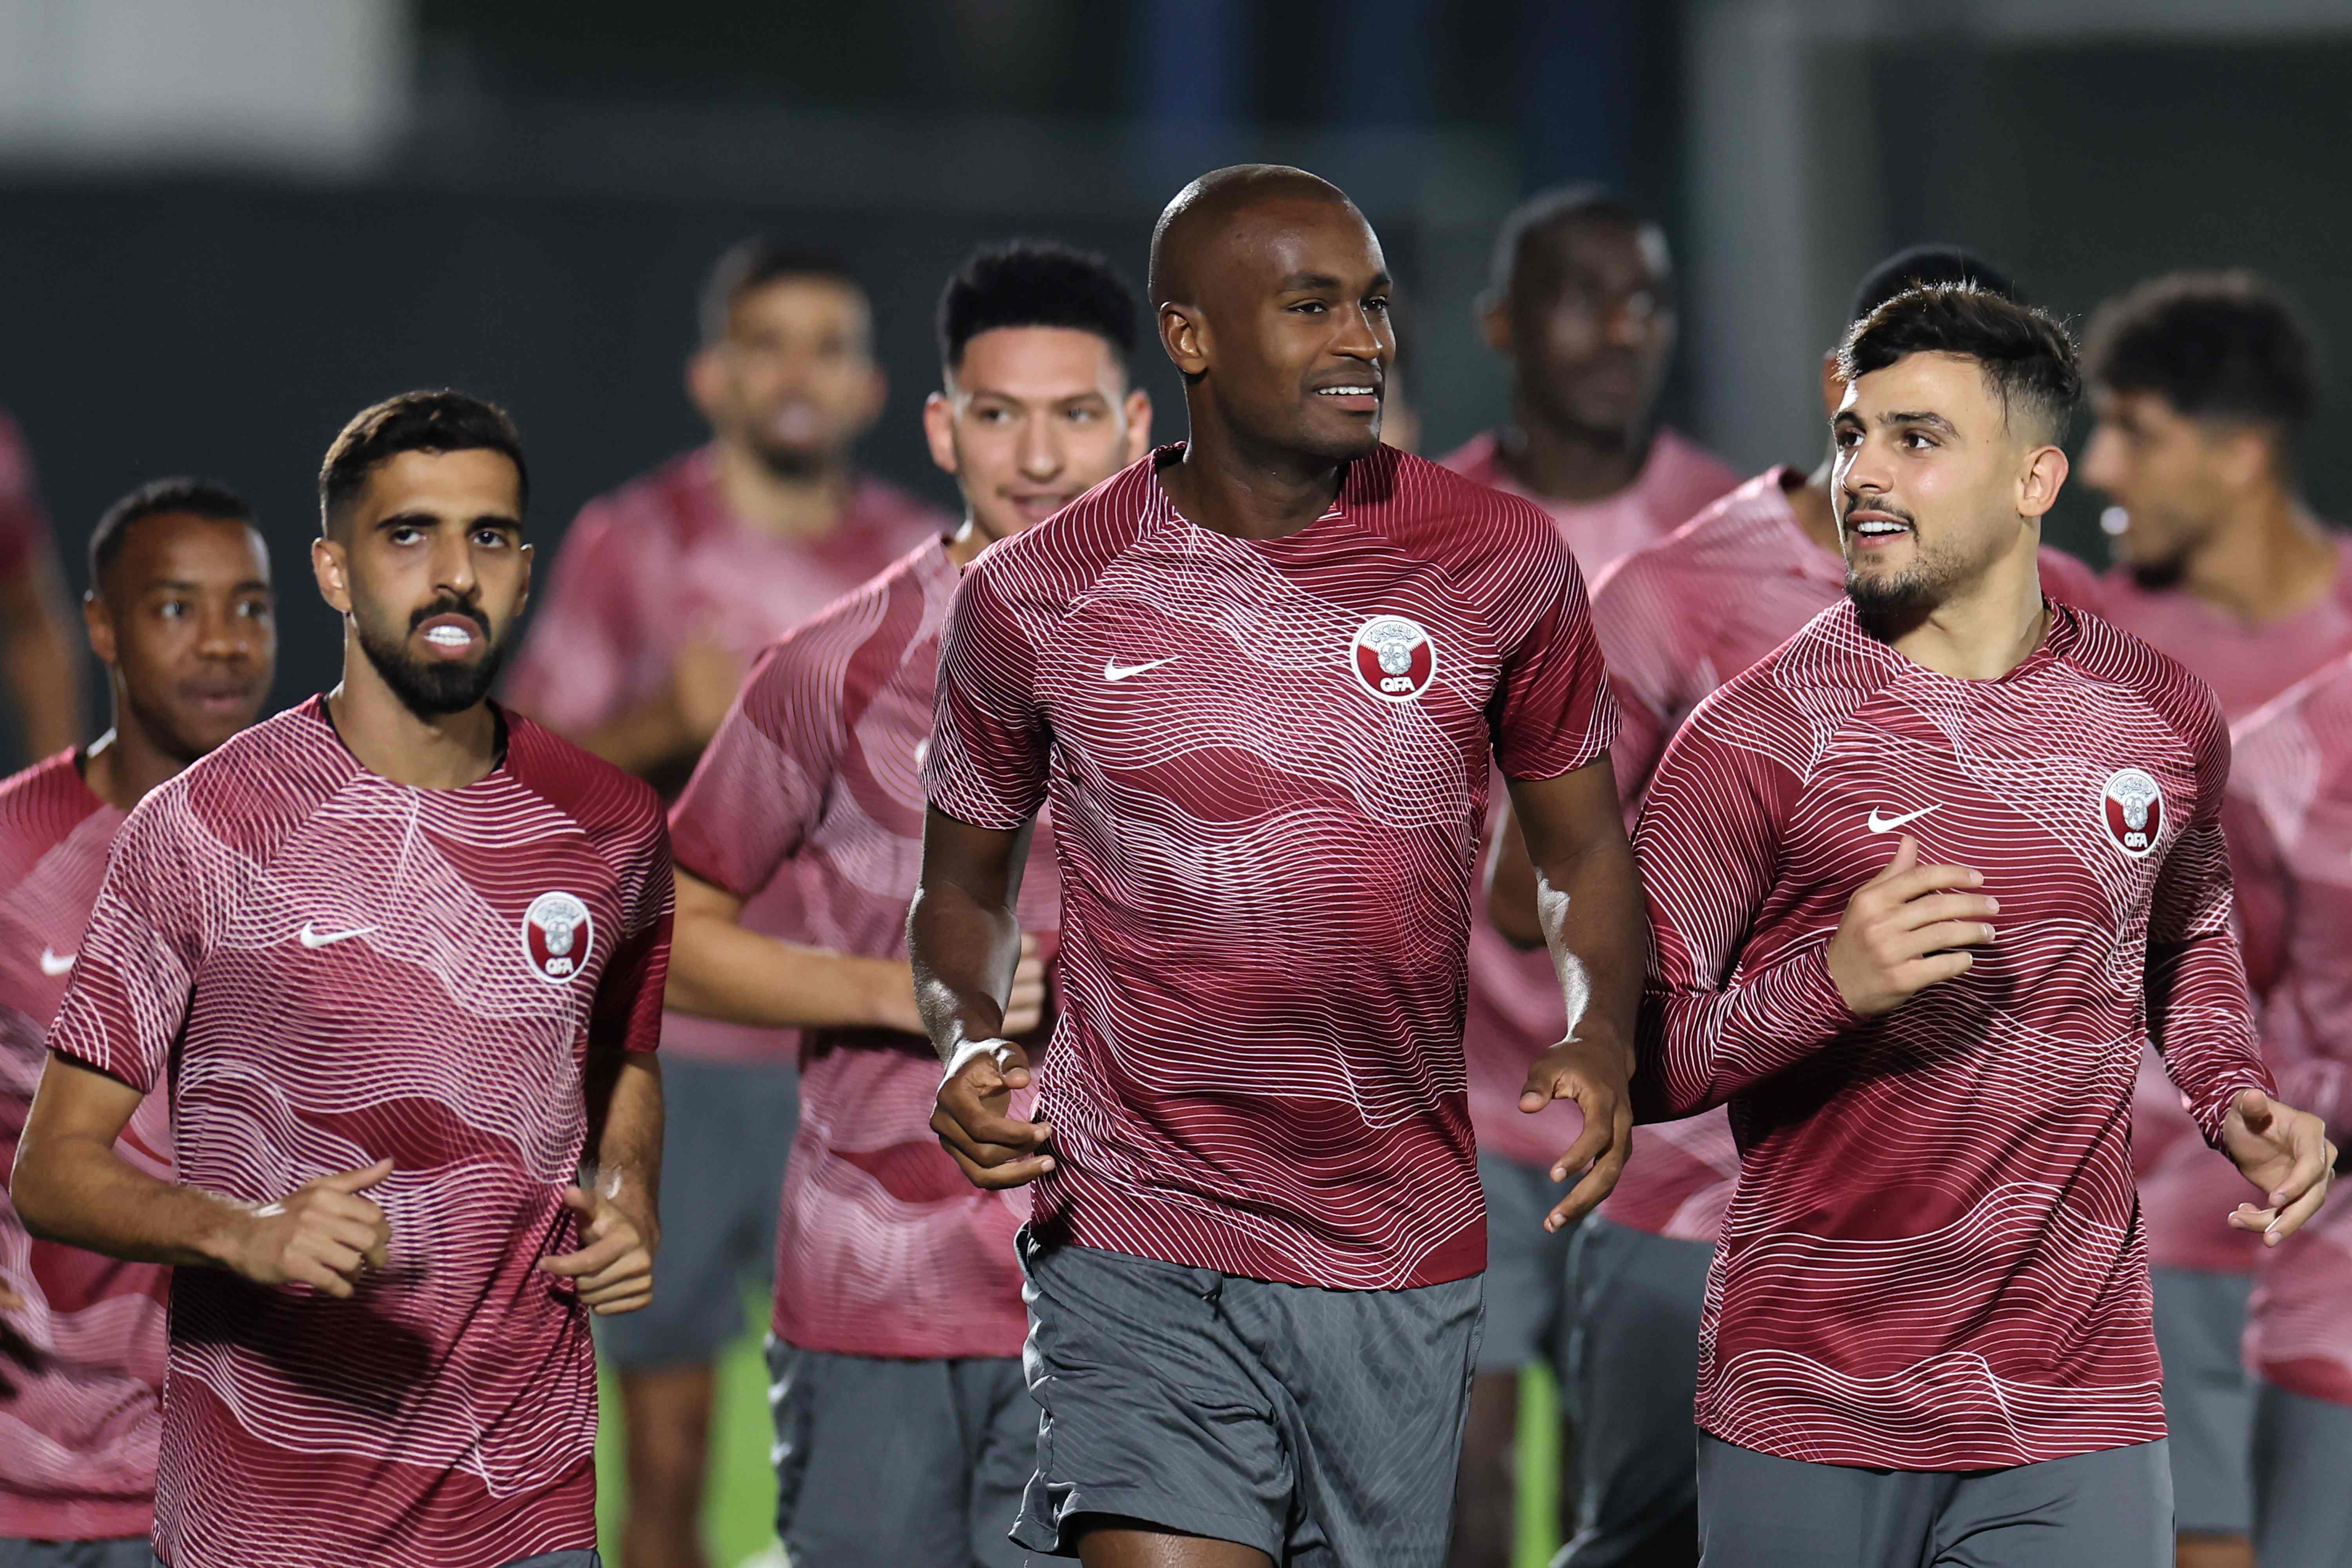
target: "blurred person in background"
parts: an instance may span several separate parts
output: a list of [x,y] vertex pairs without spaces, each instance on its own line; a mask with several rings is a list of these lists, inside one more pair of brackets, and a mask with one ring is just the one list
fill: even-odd
[[[2352,655],[2306,678],[2237,727],[2226,828],[2229,835],[2251,979],[2260,998],[2263,1043],[2285,1098],[2324,1118],[2332,1142],[2352,1148]],[[2300,1232],[2259,1253],[2243,1348],[2253,1380],[2252,1548],[2264,1568],[2352,1568],[2352,1487],[2347,1487],[2347,1456],[2352,1456],[2352,1209],[2331,1204]]]
[[[1580,1230],[1571,1248],[1567,1309],[1573,1324],[1563,1378],[1586,1438],[1575,1456],[1573,1535],[1558,1568],[1606,1568],[1634,1562],[1658,1568],[1697,1561],[1696,1474],[1692,1417],[1706,1275],[1739,1166],[1727,1113],[1721,1110],[1652,1127],[1613,1194]],[[1622,714],[1612,759],[1628,814],[1635,813],[1667,741],[1699,701],[1844,597],[1845,573],[1831,493],[1833,445],[1811,473],[1776,466],[1714,503],[1664,541],[1634,552],[1603,572],[1594,592],[1594,618]],[[1921,284],[1966,282],[2010,297],[2011,281],[1973,252],[1932,245],[1890,256],[1859,282],[1849,321]],[[1490,914],[1516,946],[1540,946],[1532,881],[1514,830],[1507,835],[1490,891]],[[2096,580],[2078,560],[2045,547],[2040,560],[2045,595],[2078,605],[2090,602]],[[1821,365],[1824,418],[1832,416],[1845,391],[1832,347]]]
[[[89,746],[61,751],[0,784],[0,1172],[11,1163],[46,1058],[48,1027],[73,967],[116,831],[144,795],[257,718],[275,673],[276,635],[268,551],[245,502],[218,484],[171,478],[142,486],[110,507],[90,535],[84,614],[89,646],[107,672],[113,724]],[[9,1202],[0,1198],[0,1562],[26,1568],[149,1568],[166,1347],[167,1268],[117,1260],[30,1237]],[[144,1102],[116,1145],[121,1156],[159,1177],[173,1169],[167,1107],[160,1096]]]
[[[2085,359],[2097,423],[2083,453],[2083,473],[2120,510],[2119,561],[2103,585],[2103,614],[2183,663],[2214,689],[2228,718],[2238,720],[2352,646],[2352,581],[2338,538],[2307,506],[2299,490],[2294,443],[2319,401],[2315,345],[2298,313],[2267,280],[2242,271],[2158,277],[2101,307],[2090,325]],[[2134,1152],[2150,1251],[2174,1458],[2182,1568],[2240,1568],[2249,1563],[2251,1392],[2239,1352],[2259,1238],[2214,1223],[2242,1195],[2242,1178],[2203,1145],[2153,1054],[2143,1062],[2135,1113]]]
[[[964,566],[991,544],[1046,518],[1148,451],[1150,402],[1129,379],[1139,314],[1131,289],[1101,258],[1026,241],[977,251],[948,283],[937,312],[942,382],[923,409],[932,455],[965,494],[967,519],[780,640],[764,655],[672,814],[680,901],[668,995],[673,1010],[801,1034],[803,1112],[781,1206],[772,1342],[780,1538],[798,1568],[900,1568],[903,1564],[1020,1565],[1009,1532],[1036,1458],[1037,1416],[1019,1360],[1027,1325],[1015,1237],[1026,1203],[970,1185],[929,1128],[940,1070],[917,1011],[905,930],[920,863],[925,802],[919,771],[931,732],[940,629]],[[1052,939],[1060,921],[1051,831],[1041,825],[1029,846],[1020,895],[1023,952],[1005,1033],[1037,1036],[1045,990],[1039,937]],[[625,1536],[628,1568],[649,1559]],[[672,1188],[673,1215],[698,1197]]]
[[47,519],[39,499],[32,459],[21,432],[4,411],[0,411],[0,682],[16,712],[25,756],[49,757],[78,742],[84,731],[82,671]]
[[[1441,460],[1448,468],[1539,504],[1550,516],[1590,582],[1626,552],[1658,540],[1739,482],[1736,472],[1655,418],[1675,339],[1673,262],[1664,230],[1621,199],[1594,186],[1575,186],[1534,196],[1507,217],[1496,242],[1489,286],[1479,300],[1479,327],[1509,372],[1508,419]],[[1547,1232],[1538,1221],[1554,1202],[1546,1173],[1574,1130],[1572,1109],[1530,1118],[1517,1109],[1528,1065],[1562,1036],[1561,992],[1546,952],[1515,952],[1485,921],[1474,921],[1469,955],[1470,999],[1465,1037],[1482,1184],[1492,1216],[1487,1316],[1465,1443],[1453,1563],[1459,1568],[1491,1568],[1508,1561],[1514,1538],[1518,1379],[1526,1364],[1557,1353],[1568,1325],[1561,1308],[1568,1235]],[[1491,793],[1498,815],[1507,801],[1499,788]]]
[[[887,388],[873,354],[869,300],[838,259],[756,238],[732,247],[716,264],[700,302],[701,344],[688,363],[688,384],[714,439],[583,508],[564,541],[507,689],[512,703],[595,753],[672,793],[720,723],[761,648],[920,544],[952,531],[955,520],[853,467],[852,447],[880,414]],[[798,1106],[791,1037],[719,1020],[679,1016],[664,1029],[669,1175],[675,1191],[696,1194],[667,1231],[654,1306],[632,1319],[607,1324],[601,1349],[619,1373],[627,1454],[633,1568],[697,1562],[715,1363],[721,1347],[745,1331],[744,1291],[767,1295],[778,1195]]]

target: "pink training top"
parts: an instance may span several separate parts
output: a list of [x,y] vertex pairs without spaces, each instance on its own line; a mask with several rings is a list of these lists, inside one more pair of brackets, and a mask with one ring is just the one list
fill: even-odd
[[[0,1199],[0,1279],[26,1298],[26,1307],[0,1320],[0,1539],[87,1540],[145,1536],[151,1531],[165,1351],[164,1302],[170,1272],[30,1238],[5,1197]],[[47,1030],[74,964],[121,814],[98,798],[83,783],[77,754],[68,751],[0,783],[0,1173],[9,1170],[47,1053]],[[153,1176],[171,1178],[168,1104],[159,1096],[142,1102],[116,1147],[124,1158]]]
[[[961,574],[936,538],[850,595],[785,635],[763,657],[671,815],[678,865],[763,911],[762,933],[857,956],[905,960],[908,904],[919,875],[926,803],[919,768],[931,732],[940,633]],[[772,1329],[782,1341],[803,1348],[853,1355],[940,1358],[1019,1355],[1027,1329],[1014,1235],[1030,1204],[1026,1194],[981,1192],[971,1185],[929,1127],[942,1068],[927,1038],[883,1030],[805,1031],[799,1126],[788,1164],[779,1224]],[[1049,937],[1060,926],[1051,832],[1040,824],[1020,891],[1023,929]]]
[[[2238,721],[2309,673],[2352,649],[2352,574],[2337,567],[2332,593],[2294,616],[2255,627],[2183,591],[2147,591],[2124,568],[2110,572],[2103,583],[2103,611],[2114,623],[2176,658],[2213,689],[2226,717]],[[2143,1062],[2135,1113],[2134,1145],[2151,1258],[2157,1266],[2221,1272],[2249,1272],[2263,1250],[2258,1234],[2228,1227],[2225,1217],[2245,1196],[2248,1185],[2233,1165],[2205,1149],[2153,1056]]]
[[30,453],[19,428],[5,411],[0,411],[0,579],[12,577],[22,572],[37,554],[50,548],[51,530],[47,515],[41,503]]
[[394,1171],[368,1193],[389,1216],[391,1260],[342,1301],[298,1285],[266,1289],[220,1269],[180,1268],[171,1284],[170,1363],[155,1504],[155,1551],[171,1568],[341,1568],[355,1562],[492,1568],[537,1554],[593,1548],[596,1383],[586,1308],[538,1263],[582,1244],[562,1191],[577,1178],[588,1135],[585,1081],[593,1058],[656,1048],[668,943],[672,879],[661,807],[651,790],[526,720],[511,718],[504,762],[466,789],[412,789],[362,769],[314,698],[240,734],[149,795],[123,824],[50,1038],[51,1048],[171,1103],[179,1179],[237,1203],[272,1202],[318,1177],[391,1158]]
[[1486,1237],[1461,1052],[1465,954],[1491,773],[1552,777],[1597,760],[1614,717],[1577,567],[1538,510],[1385,447],[1349,466],[1333,508],[1287,538],[1249,542],[1195,526],[1176,511],[1156,477],[1173,447],[1139,463],[1033,530],[995,545],[967,572],[946,631],[927,785],[938,809],[981,826],[1011,829],[1051,800],[1062,877],[1061,1018],[1041,1089],[1061,1162],[1038,1185],[1034,1221],[1045,1237],[1268,1280],[1339,1289],[1398,1289],[1465,1277],[1485,1267]]
[[[1701,703],[1670,744],[1652,783],[1636,841],[1655,934],[1634,1090],[1637,1113],[1654,1120],[1728,1104],[1743,1164],[1707,1283],[1696,1407],[1699,1426],[1727,1442],[1799,1460],[1932,1472],[2005,1467],[2153,1440],[2166,1434],[2144,1241],[2137,1226],[2127,1120],[2138,1055],[2152,1029],[2209,1139],[2241,1089],[2271,1086],[2255,1044],[2220,821],[2229,738],[2208,691],[2179,666],[2093,616],[2058,605],[2043,646],[2000,680],[1956,681],[1903,658],[1840,605]],[[1973,865],[2000,905],[1998,939],[1968,971],[1868,1021],[1845,1009],[1824,957],[1850,895],[1891,859],[1899,832],[1916,836],[1923,862]]]
[[[2251,967],[2266,989],[2261,1016],[2264,1048],[2277,1071],[2282,1100],[2323,1117],[2338,1146],[2352,1147],[2352,945],[2345,938],[2352,929],[2352,657],[2332,662],[2249,718],[2238,728],[2227,825],[2245,914]],[[2261,1248],[2245,1343],[2248,1365],[2267,1381],[2309,1397],[2352,1405],[2352,1208],[2336,1194],[2305,1227],[2273,1249]],[[2263,1201],[2240,1175],[2238,1201]]]
[[[1666,742],[1703,699],[1802,629],[1818,613],[1844,600],[1843,562],[1807,535],[1789,500],[1806,476],[1784,466],[1760,474],[1706,509],[1664,541],[1628,555],[1601,574],[1593,592],[1594,626],[1609,665],[1622,719],[1612,755],[1622,799],[1630,816],[1637,812]],[[1718,1111],[1649,1128],[1601,1213],[1612,1221],[1654,1234],[1712,1242],[1717,1238],[1738,1169],[1727,1116]],[[2081,608],[2095,605],[2098,581],[2075,557],[2044,548],[2040,571],[2046,596]]]
[[[1465,1035],[1473,1124],[1481,1149],[1528,1165],[1549,1167],[1580,1131],[1581,1117],[1573,1105],[1559,1102],[1531,1117],[1518,1109],[1517,1100],[1533,1060],[1563,1037],[1566,1022],[1559,984],[1548,952],[1515,950],[1483,917],[1473,922],[1468,958],[1470,983]],[[1609,498],[1589,502],[1558,501],[1525,491],[1500,467],[1496,435],[1484,432],[1442,460],[1444,466],[1478,482],[1526,499],[1546,510],[1588,580],[1596,583],[1609,566],[1631,552],[1655,542],[1738,483],[1736,472],[1672,428],[1657,431],[1642,469],[1632,484]],[[1504,797],[1495,791],[1485,855],[1492,855]],[[1482,857],[1480,886],[1488,871]]]
[[[836,529],[821,538],[781,539],[744,525],[729,513],[719,486],[712,447],[688,452],[584,507],[565,536],[506,685],[509,701],[567,735],[581,736],[664,694],[679,648],[699,639],[735,653],[745,668],[782,634],[865,583],[919,544],[953,531],[955,518],[879,479],[856,478]],[[664,1025],[664,1047],[673,1058],[738,1062],[785,1060],[796,1047],[796,1032],[766,1030],[677,1015]],[[791,919],[790,910],[751,910],[748,918]]]

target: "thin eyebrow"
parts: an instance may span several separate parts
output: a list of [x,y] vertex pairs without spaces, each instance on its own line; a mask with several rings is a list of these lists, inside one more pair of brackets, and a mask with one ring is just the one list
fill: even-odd
[[1957,434],[1957,427],[1942,416],[1932,412],[1917,412],[1892,411],[1879,416],[1879,423],[1887,426],[1918,425]]

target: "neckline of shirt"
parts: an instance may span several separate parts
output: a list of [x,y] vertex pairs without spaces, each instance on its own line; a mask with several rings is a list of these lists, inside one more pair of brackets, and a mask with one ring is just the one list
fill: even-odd
[[1177,441],[1153,450],[1147,458],[1150,503],[1146,523],[1177,527],[1192,534],[1263,552],[1278,552],[1306,543],[1317,543],[1338,524],[1354,532],[1355,527],[1346,498],[1356,480],[1357,465],[1365,459],[1352,459],[1344,466],[1331,506],[1307,524],[1289,533],[1263,539],[1232,534],[1203,526],[1185,515],[1167,491],[1160,473],[1164,466],[1181,459],[1189,443]]
[[320,727],[355,773],[388,787],[435,797],[458,797],[509,778],[513,729],[509,717],[502,704],[487,698],[496,726],[494,763],[482,778],[455,788],[438,788],[404,784],[371,769],[356,756],[339,731],[323,693],[316,693],[289,711],[301,714]]
[[2016,683],[2063,660],[2078,642],[2081,629],[2078,614],[2072,607],[2042,596],[2049,621],[2040,644],[2010,669],[1998,677],[1983,679],[1950,676],[1917,662],[1863,627],[1851,598],[1843,598],[1833,609],[1836,628],[1842,640],[1866,649],[1873,658],[1889,665],[1899,674],[1960,688],[1990,688]]

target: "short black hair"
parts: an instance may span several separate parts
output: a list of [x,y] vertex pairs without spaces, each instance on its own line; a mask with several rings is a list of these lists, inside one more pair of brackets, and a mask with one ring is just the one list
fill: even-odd
[[245,500],[223,483],[201,478],[180,476],[153,479],[138,487],[110,505],[94,526],[87,546],[90,590],[103,595],[103,580],[126,546],[131,530],[142,520],[156,515],[181,514],[254,525],[254,512]]
[[2318,352],[2313,333],[2294,304],[2271,281],[2249,270],[2170,274],[2145,281],[2093,314],[2084,357],[2093,384],[2116,392],[2155,392],[2183,416],[2267,424],[2291,434],[2311,420],[2319,401]]
[[318,478],[322,531],[327,531],[363,489],[371,471],[397,454],[412,451],[444,453],[469,450],[491,450],[505,456],[516,468],[519,501],[528,504],[529,477],[518,427],[503,407],[457,390],[415,390],[383,400],[352,417],[331,444]]
[[707,345],[725,337],[733,307],[748,293],[785,278],[811,278],[838,282],[865,299],[866,291],[856,273],[840,255],[821,248],[786,244],[764,236],[755,236],[735,242],[717,258],[706,279],[698,303],[698,322],[701,342]]
[[1969,283],[1939,283],[1908,289],[1885,302],[1853,325],[1839,351],[1838,371],[1849,384],[1917,353],[1944,353],[1977,360],[2001,404],[2005,422],[2022,415],[2036,421],[2046,442],[2063,442],[2081,390],[2081,374],[2074,344],[2064,325],[2049,314]]
[[1871,314],[1881,305],[1910,289],[1933,284],[1971,284],[1986,291],[2021,303],[2024,302],[2010,277],[1975,252],[1961,247],[1941,244],[1924,244],[1907,247],[1880,261],[1859,282],[1847,315],[1849,324]]
[[1580,183],[1542,191],[1522,202],[1506,216],[1497,232],[1490,263],[1489,289],[1495,300],[1509,297],[1530,239],[1578,223],[1602,222],[1634,230],[1662,229],[1655,220],[1613,190],[1596,183]]
[[1103,257],[1049,240],[1021,239],[975,249],[948,281],[937,303],[936,330],[942,367],[951,373],[961,365],[966,345],[983,331],[1009,327],[1060,327],[1092,332],[1111,345],[1123,370],[1129,364],[1138,340],[1138,298],[1125,278]]

